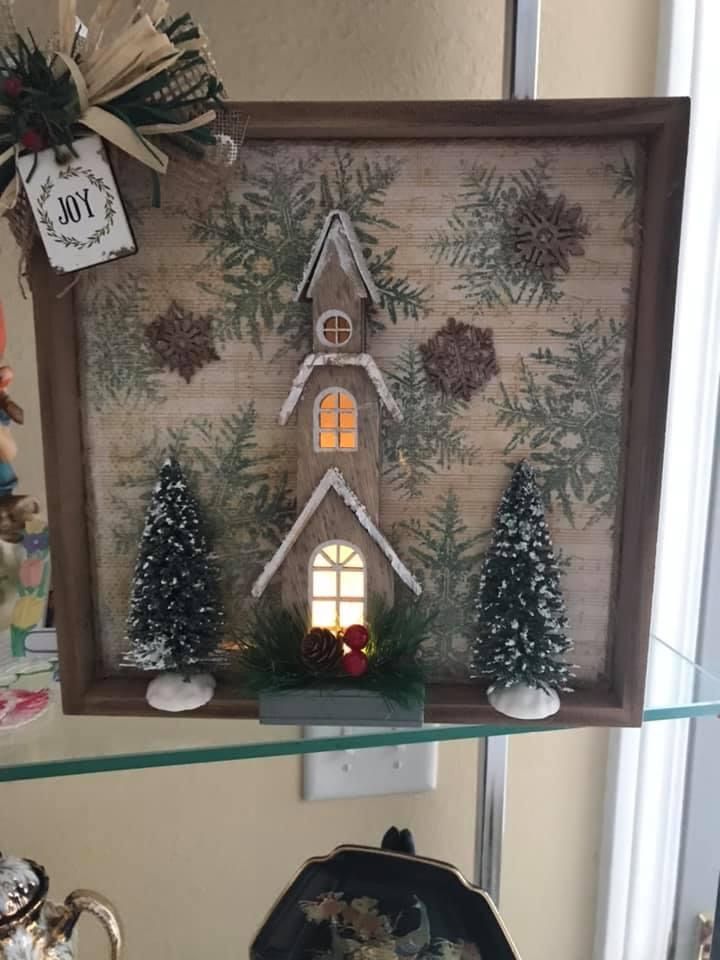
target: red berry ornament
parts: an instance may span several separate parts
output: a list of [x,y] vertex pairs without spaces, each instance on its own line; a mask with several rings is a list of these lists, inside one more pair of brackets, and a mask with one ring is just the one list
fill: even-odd
[[368,657],[360,650],[351,650],[343,656],[342,664],[344,670],[349,676],[356,677],[362,676],[368,670]]
[[40,133],[31,129],[27,129],[22,135],[20,139],[21,145],[26,149],[36,153],[40,151],[44,148],[44,138]]
[[367,645],[369,641],[369,632],[365,626],[358,624],[353,624],[346,629],[342,637],[343,643],[353,650],[358,651],[364,649]]
[[5,80],[2,88],[5,95],[10,98],[17,98],[23,90],[23,84],[21,78],[15,75],[10,75]]

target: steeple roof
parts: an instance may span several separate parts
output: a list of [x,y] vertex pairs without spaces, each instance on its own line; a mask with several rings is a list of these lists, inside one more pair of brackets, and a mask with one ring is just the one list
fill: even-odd
[[373,280],[349,215],[342,210],[332,210],[327,216],[322,229],[313,249],[295,297],[297,302],[312,299],[313,282],[333,248],[336,252],[341,266],[345,271],[358,277],[365,291],[365,295],[375,304],[380,304],[380,294]]

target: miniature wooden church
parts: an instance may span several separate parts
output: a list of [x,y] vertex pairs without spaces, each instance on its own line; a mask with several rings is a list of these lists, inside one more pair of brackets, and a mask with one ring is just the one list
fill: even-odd
[[369,597],[377,596],[392,604],[395,576],[417,596],[422,588],[379,529],[381,463],[380,446],[380,403],[390,416],[401,420],[402,414],[367,347],[367,312],[370,303],[377,304],[380,299],[348,214],[334,210],[327,217],[300,284],[295,299],[312,302],[313,352],[304,358],[278,419],[284,426],[297,411],[297,499],[299,514],[288,534],[251,589],[253,597],[259,598],[278,571],[282,577],[282,604],[308,612],[312,625],[335,629],[366,621]]

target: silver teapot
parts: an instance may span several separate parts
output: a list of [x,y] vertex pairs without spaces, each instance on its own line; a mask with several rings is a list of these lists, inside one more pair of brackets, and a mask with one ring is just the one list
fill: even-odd
[[110,904],[92,891],[77,890],[69,894],[61,906],[46,899],[49,883],[45,869],[33,861],[9,856],[3,857],[0,852],[0,960],[73,960],[72,932],[82,911],[86,911],[98,918],[108,932],[113,960],[119,959],[122,938],[119,923]]

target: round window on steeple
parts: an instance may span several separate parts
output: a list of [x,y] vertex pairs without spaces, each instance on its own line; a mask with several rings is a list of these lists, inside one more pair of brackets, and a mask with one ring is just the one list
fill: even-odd
[[331,348],[345,345],[350,339],[352,335],[352,322],[347,314],[339,310],[327,310],[319,318],[317,326],[319,339],[323,345]]

